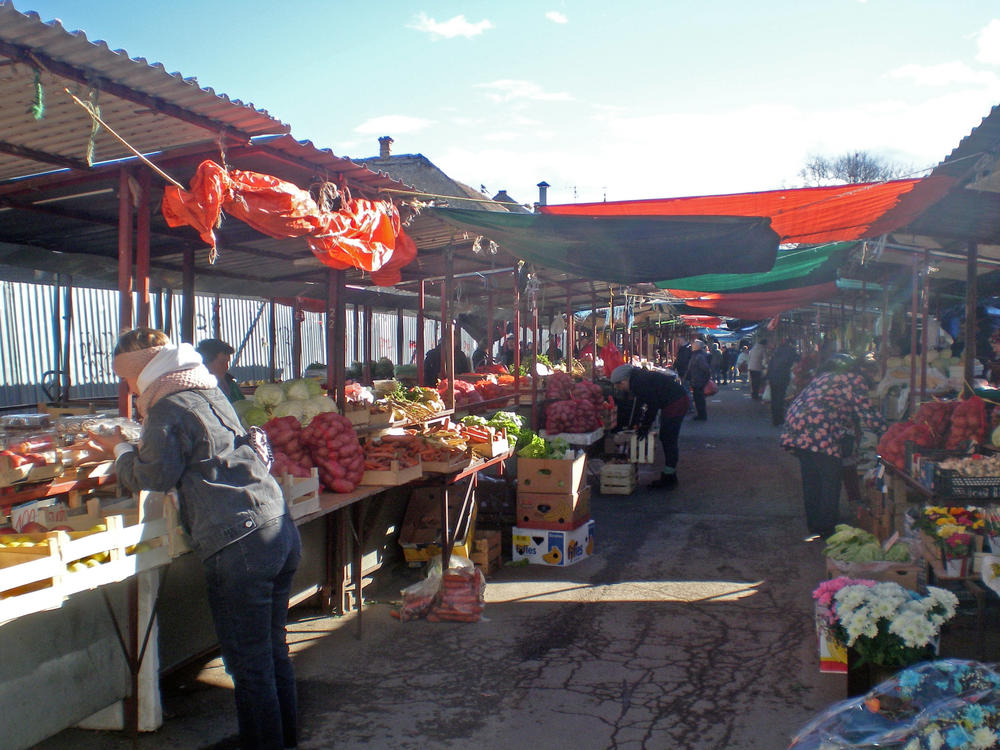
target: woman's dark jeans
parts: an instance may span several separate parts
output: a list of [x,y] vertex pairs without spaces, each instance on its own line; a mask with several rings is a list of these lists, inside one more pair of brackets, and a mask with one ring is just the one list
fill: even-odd
[[660,416],[660,427],[659,436],[663,447],[665,458],[665,467],[675,469],[678,463],[679,457],[679,448],[678,446],[680,430],[685,414],[675,417],[666,417]]
[[297,700],[293,668],[286,640],[287,611],[292,578],[300,559],[301,549],[299,533],[288,515],[265,524],[249,535],[225,547],[203,562],[209,600],[226,670],[234,681],[241,750],[280,750],[297,746]]
[[832,533],[839,520],[839,503],[842,479],[842,458],[817,452],[801,450],[797,452],[801,470],[803,490],[803,496],[807,525],[810,532],[817,534],[827,534]]

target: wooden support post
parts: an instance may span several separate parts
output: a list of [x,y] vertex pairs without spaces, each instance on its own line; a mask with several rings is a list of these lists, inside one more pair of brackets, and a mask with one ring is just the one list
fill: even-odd
[[298,297],[293,301],[292,316],[293,319],[292,324],[292,377],[295,379],[301,378],[302,368],[301,364],[302,350],[301,326],[304,316]]
[[353,362],[362,362],[361,348],[362,328],[358,304],[352,305],[353,329]]
[[915,255],[912,260],[911,277],[911,319],[910,342],[910,369],[908,403],[909,415],[913,416],[916,399],[916,371],[918,359],[916,353],[918,343],[917,326],[919,314],[919,273],[917,260]]
[[164,318],[162,330],[169,336],[172,335],[173,323],[173,289],[167,288],[164,292]]
[[455,338],[453,300],[454,294],[454,249],[450,246],[445,249],[446,275],[442,285],[442,304],[441,309],[442,319],[441,368],[448,379],[448,386],[446,394],[446,406],[451,409],[455,408]]
[[977,316],[976,312],[978,292],[978,279],[977,275],[978,255],[978,245],[973,242],[969,242],[967,250],[965,321],[964,378],[963,398],[969,398],[972,394],[971,384],[974,374],[976,359]]
[[930,291],[930,253],[929,249],[925,249],[923,261],[922,274],[923,281],[922,290],[921,321],[921,355],[920,362],[921,366],[920,379],[920,401],[923,402],[926,397],[927,380],[928,344],[929,333],[928,328],[929,301]]
[[[531,419],[532,429],[539,430],[537,408],[538,384],[539,376],[536,365],[531,374]],[[534,331],[533,346],[533,355],[532,360],[536,364],[539,352],[538,329],[538,314],[537,301],[533,301],[531,315],[532,313],[532,327]]]
[[416,322],[416,356],[417,380],[420,385],[434,387],[435,384],[428,384],[424,382],[424,367],[425,345],[424,333],[425,323],[424,313],[425,299],[425,284],[424,280],[420,280],[419,284],[417,317]]
[[364,305],[362,309],[364,342],[363,347],[363,375],[365,383],[369,386],[373,381],[372,363],[373,353],[372,330],[373,317],[372,314],[372,309],[370,305]]
[[213,337],[221,340],[221,298],[219,294],[214,295],[212,310],[212,325]]
[[341,410],[343,413],[345,397],[344,390],[346,376],[346,270],[334,270],[333,288],[336,292],[336,304],[332,306],[335,314],[334,327],[334,340],[341,343],[334,348],[334,358],[332,363],[328,363],[328,368],[332,364],[334,375],[334,385],[337,392],[336,399]]
[[63,315],[65,323],[63,339],[62,372],[62,399],[68,403],[71,397],[71,347],[74,316],[73,297],[73,279],[70,275],[64,288],[64,311]]
[[487,356],[486,364],[492,364],[494,361],[495,325],[494,315],[495,307],[495,294],[491,289],[487,296],[487,308],[486,337],[487,344],[486,348]]
[[149,282],[150,262],[150,174],[147,169],[142,169],[138,174],[138,181],[140,189],[137,203],[135,280],[137,296],[137,311],[136,322],[137,326],[148,327],[150,323],[150,286]]
[[186,247],[183,252],[182,279],[181,337],[183,342],[194,344],[195,328],[195,259],[193,247]]
[[272,297],[269,301],[269,312],[268,335],[269,347],[268,358],[269,382],[275,382],[277,373],[277,342],[276,299]]
[[513,274],[513,334],[515,338],[514,343],[514,361],[513,359],[515,395],[514,402],[516,408],[520,403],[520,339],[521,318],[520,313],[520,301],[519,278],[518,268],[515,267]]
[[[338,385],[335,378],[334,365],[337,347],[344,348],[344,342],[337,339],[336,332],[336,306],[339,293],[337,286],[336,272],[332,269],[327,269],[326,273],[327,279],[327,302],[325,314],[325,346],[327,369],[326,387],[328,395],[335,399],[342,414],[344,410],[343,400],[337,393]],[[343,389],[339,388],[341,395]]]
[[52,367],[56,377],[56,391],[53,395],[55,401],[60,404],[64,402],[61,385],[62,381],[61,376],[63,365],[62,354],[63,350],[62,341],[62,303],[61,286],[59,282],[60,274],[56,273],[53,291],[53,305],[50,323],[52,328],[54,361]]
[[884,377],[887,369],[887,360],[890,355],[889,344],[889,330],[888,332],[889,320],[888,310],[890,301],[888,277],[882,279],[883,289],[883,297],[881,313],[881,335],[879,347],[880,379]]
[[404,343],[405,332],[404,329],[404,316],[402,307],[397,307],[396,312],[396,361],[398,365],[406,364],[404,357],[404,352],[409,350]]
[[[119,174],[118,261],[119,312],[119,333],[123,333],[133,328],[132,314],[133,272],[132,229],[132,210],[127,170],[121,169]],[[118,403],[120,416],[131,416],[131,395],[123,379],[119,382]]]

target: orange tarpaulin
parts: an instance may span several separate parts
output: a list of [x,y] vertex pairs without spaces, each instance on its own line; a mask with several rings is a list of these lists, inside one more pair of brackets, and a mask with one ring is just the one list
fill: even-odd
[[701,315],[696,315],[682,314],[679,317],[682,322],[689,326],[695,327],[712,328],[720,328],[723,322],[721,318],[717,316]]
[[[276,238],[304,237],[315,256],[326,265],[336,269],[356,268],[373,273],[385,267],[392,257],[401,231],[398,212],[392,203],[362,199],[344,199],[340,211],[322,210],[309,193],[293,184],[268,175],[243,170],[227,170],[212,161],[204,161],[199,166],[187,192],[173,185],[165,188],[162,207],[164,217],[170,227],[189,225],[196,229],[204,242],[216,248],[214,230],[223,211],[244,222],[263,234]],[[415,247],[410,241],[403,255],[415,256]]]
[[594,216],[687,216],[702,215],[771,217],[771,227],[785,243],[818,243],[875,237],[906,225],[928,206],[941,198],[955,182],[952,178],[938,175],[922,179],[899,180],[881,183],[866,183],[724,195],[542,206],[540,210],[544,214]]
[[837,289],[835,280],[831,282],[791,289],[756,292],[716,293],[669,289],[670,293],[683,300],[687,306],[706,310],[716,314],[748,320],[756,320],[770,317],[807,304],[835,296]]

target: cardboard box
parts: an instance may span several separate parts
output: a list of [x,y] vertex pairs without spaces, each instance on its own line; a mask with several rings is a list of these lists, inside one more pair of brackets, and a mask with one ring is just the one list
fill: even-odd
[[486,575],[490,575],[500,567],[502,562],[502,533],[498,530],[477,530],[473,545],[473,549],[469,557],[475,564],[481,568]]
[[592,555],[594,550],[594,521],[590,520],[582,524],[578,529],[570,531],[536,529],[520,527],[514,527],[512,537],[512,557],[513,561],[526,560],[532,564],[536,564],[561,567],[572,565]]
[[579,493],[532,493],[519,491],[517,497],[517,525],[522,527],[558,530],[570,530],[578,528],[583,522],[589,519],[591,489],[585,486]]
[[519,494],[522,490],[538,493],[572,493],[579,492],[582,486],[586,463],[586,456],[582,455],[572,460],[518,458],[517,465]]
[[866,563],[848,562],[826,558],[827,572],[830,578],[845,576],[856,579],[865,579],[883,582],[895,582],[912,591],[920,591],[926,577],[926,564],[922,559],[906,563],[900,563],[888,561],[875,561]]
[[[399,543],[403,550],[406,561],[410,563],[426,562],[442,552],[441,524],[441,499],[444,488],[440,486],[418,487],[412,490],[399,535]],[[472,481],[471,477],[450,486],[449,513],[449,529],[457,529],[452,553],[468,557],[472,551],[476,513],[475,497],[469,511],[464,517],[460,517],[467,484]]]

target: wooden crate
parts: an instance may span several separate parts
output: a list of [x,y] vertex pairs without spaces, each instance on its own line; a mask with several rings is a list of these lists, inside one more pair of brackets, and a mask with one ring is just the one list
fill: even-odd
[[655,460],[655,440],[654,435],[650,434],[640,441],[636,433],[632,433],[630,437],[629,450],[629,460],[634,463],[652,464]]
[[607,495],[629,495],[636,489],[637,483],[636,464],[630,463],[605,463],[602,467],[600,475],[600,493]]
[[310,471],[310,477],[296,477],[286,474],[280,477],[279,481],[291,518],[296,519],[319,510],[320,504],[319,490],[320,486],[317,468],[313,467]]
[[477,531],[473,544],[473,549],[470,555],[470,559],[483,570],[484,574],[490,575],[500,568],[502,561],[502,533],[498,530],[484,530]]
[[421,478],[423,471],[422,463],[418,462],[410,467],[402,467],[393,459],[390,470],[368,470],[364,471],[360,484],[367,486],[395,486],[402,485]]

